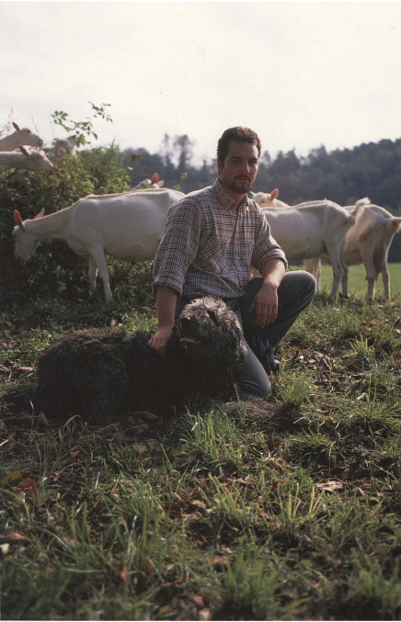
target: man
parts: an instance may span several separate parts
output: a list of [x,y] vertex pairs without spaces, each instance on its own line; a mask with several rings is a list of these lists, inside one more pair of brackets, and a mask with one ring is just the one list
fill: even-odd
[[[301,311],[312,301],[316,290],[316,282],[310,274],[304,271],[286,272],[288,264],[283,252],[270,233],[270,227],[259,206],[247,196],[257,175],[261,146],[259,136],[249,128],[235,127],[226,130],[218,142],[217,154],[218,178],[212,186],[191,193],[171,206],[162,239],[155,258],[154,277],[158,330],[148,343],[155,350],[163,354],[177,316],[190,299],[208,295],[222,298],[237,315],[243,327],[245,337],[257,354],[249,346],[244,365],[243,386],[247,392],[264,397],[271,389],[268,373],[274,366],[272,351],[280,342]],[[255,267],[263,276],[249,280],[251,267]]]

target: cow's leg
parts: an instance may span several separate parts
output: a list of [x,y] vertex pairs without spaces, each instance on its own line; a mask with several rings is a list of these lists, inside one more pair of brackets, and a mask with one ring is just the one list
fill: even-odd
[[362,247],[361,252],[362,260],[365,267],[366,273],[366,279],[368,283],[368,288],[366,296],[366,300],[373,300],[375,295],[375,290],[376,270],[374,266],[373,253],[372,249],[368,250]]
[[89,258],[88,276],[89,286],[93,292],[96,288],[96,282],[98,271],[97,265],[93,257],[91,255]]
[[348,280],[349,272],[348,267],[343,260],[342,261],[341,259],[343,272],[342,277],[342,291],[343,297],[347,298],[349,297],[348,286]]
[[340,255],[341,253],[341,243],[334,239],[330,244],[326,244],[327,250],[333,270],[333,278],[332,289],[330,294],[330,298],[334,299],[338,296],[340,285],[341,280],[343,275],[343,262]]
[[90,259],[94,262],[98,269],[101,280],[102,279],[106,301],[112,301],[113,299],[108,275],[106,258],[104,252],[103,248],[100,244],[99,246],[89,248]]
[[304,259],[305,269],[315,277],[317,285],[317,291],[320,291],[321,287],[321,262],[320,258],[316,257],[309,259]]
[[382,272],[382,276],[384,288],[384,295],[385,299],[389,301],[391,300],[390,281],[390,276],[387,263],[387,260],[385,260],[383,265]]
[[316,279],[317,285],[317,291],[320,291],[321,289],[321,283],[322,265],[320,257],[316,265],[316,272],[314,275]]

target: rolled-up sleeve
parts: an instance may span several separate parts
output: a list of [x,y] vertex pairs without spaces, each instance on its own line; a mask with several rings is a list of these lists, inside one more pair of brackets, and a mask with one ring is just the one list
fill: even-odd
[[154,270],[153,274],[154,278],[153,285],[155,289],[160,285],[171,287],[181,295],[187,270],[197,255],[201,233],[202,221],[201,210],[194,200],[185,198],[171,205],[168,213],[167,220],[163,235],[155,257]]
[[256,239],[252,257],[252,265],[260,272],[265,264],[272,259],[282,259],[286,269],[288,268],[288,262],[283,251],[271,234],[271,229],[266,217],[262,214],[258,234]]

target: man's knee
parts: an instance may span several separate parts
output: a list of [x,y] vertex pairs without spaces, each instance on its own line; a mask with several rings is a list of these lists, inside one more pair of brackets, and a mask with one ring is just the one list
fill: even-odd
[[316,293],[317,289],[317,285],[316,278],[312,274],[308,272],[303,270],[298,270],[298,277],[302,283],[304,291],[309,295],[313,297]]
[[250,379],[246,379],[248,380],[243,379],[242,384],[242,388],[247,392],[258,397],[264,397],[271,393],[271,384],[268,377],[266,375],[266,379],[260,380]]
[[308,272],[303,270],[297,270],[286,273],[280,286],[291,288],[291,290],[294,296],[303,296],[312,297],[315,295],[317,288],[316,280],[314,276]]
[[303,270],[297,270],[286,273],[278,290],[279,304],[279,308],[283,306],[292,305],[305,307],[312,302],[317,290],[317,285],[315,277],[309,273]]

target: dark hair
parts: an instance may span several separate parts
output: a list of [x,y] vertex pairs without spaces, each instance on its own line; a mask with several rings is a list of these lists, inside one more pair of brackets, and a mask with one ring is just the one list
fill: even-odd
[[258,150],[258,155],[260,158],[261,152],[261,142],[256,132],[246,127],[237,126],[225,130],[218,142],[217,149],[217,158],[223,163],[229,151],[229,145],[231,141],[246,142],[256,145]]

